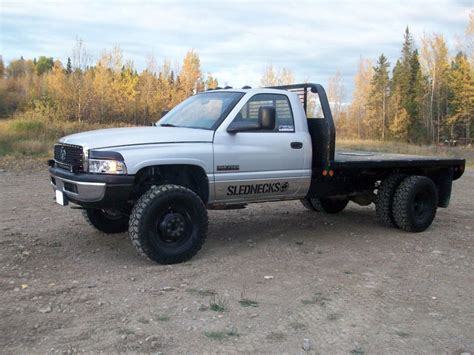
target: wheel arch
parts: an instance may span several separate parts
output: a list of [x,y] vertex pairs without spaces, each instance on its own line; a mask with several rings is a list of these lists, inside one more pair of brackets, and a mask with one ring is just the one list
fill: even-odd
[[193,164],[158,164],[143,167],[136,173],[134,183],[134,188],[136,195],[140,196],[153,185],[172,184],[183,186],[190,189],[198,195],[205,205],[209,201],[210,193],[210,186],[208,177],[203,167]]

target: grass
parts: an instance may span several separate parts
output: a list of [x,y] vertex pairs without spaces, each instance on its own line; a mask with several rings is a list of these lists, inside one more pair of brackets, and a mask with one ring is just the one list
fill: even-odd
[[212,295],[214,296],[211,296],[209,304],[209,309],[216,312],[223,312],[225,311],[227,307],[227,303],[225,299],[224,298],[217,295]]
[[259,304],[257,301],[246,298],[242,298],[244,299],[239,300],[239,304],[240,303],[242,307],[258,307],[258,303]]
[[191,294],[197,295],[201,297],[209,297],[217,295],[217,292],[213,289],[203,289],[189,288],[185,290]]
[[230,337],[239,337],[240,335],[235,327],[233,327],[229,330],[208,331],[204,331],[205,336],[211,339],[218,340],[223,340]]
[[158,315],[156,318],[157,321],[165,322],[170,320],[170,317],[166,315]]
[[[246,287],[244,286],[242,291],[241,294],[241,298],[239,301],[239,302],[242,307],[258,307],[259,304],[257,300],[256,302],[256,299],[252,299],[246,296]],[[256,295],[255,298],[257,298]]]
[[53,147],[59,138],[75,133],[97,129],[111,127],[111,125],[97,124],[86,122],[82,122],[50,121],[37,116],[26,113],[17,115],[13,118],[4,120],[0,120],[0,159],[7,161],[17,159],[44,159],[52,156],[53,151]]

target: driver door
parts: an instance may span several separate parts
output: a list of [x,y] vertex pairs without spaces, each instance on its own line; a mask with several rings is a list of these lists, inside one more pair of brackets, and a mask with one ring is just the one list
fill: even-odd
[[295,198],[301,191],[302,182],[308,179],[302,179],[305,155],[305,150],[309,148],[307,132],[296,132],[293,114],[288,96],[284,94],[256,94],[246,103],[233,120],[252,121],[258,122],[258,116],[259,108],[263,106],[271,106],[275,108],[276,114],[276,124],[273,130],[260,130],[230,133],[223,129],[217,131],[214,140],[214,160],[215,194],[216,202],[236,203],[250,201],[268,201],[289,198]]

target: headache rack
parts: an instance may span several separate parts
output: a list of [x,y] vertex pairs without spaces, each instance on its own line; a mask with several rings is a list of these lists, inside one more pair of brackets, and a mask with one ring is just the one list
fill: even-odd
[[[313,168],[325,169],[329,168],[335,157],[335,148],[336,130],[329,103],[326,93],[322,85],[313,83],[298,84],[275,86],[267,87],[273,89],[277,89],[291,91],[298,95],[308,119],[307,120],[309,132],[312,138],[313,152]],[[308,117],[309,93],[318,94],[322,112],[324,117],[318,118]]]

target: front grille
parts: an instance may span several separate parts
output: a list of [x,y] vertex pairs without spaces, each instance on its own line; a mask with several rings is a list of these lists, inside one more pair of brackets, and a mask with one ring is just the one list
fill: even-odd
[[58,167],[72,171],[83,171],[83,148],[77,145],[63,144],[57,144],[54,148],[54,158],[56,162]]

